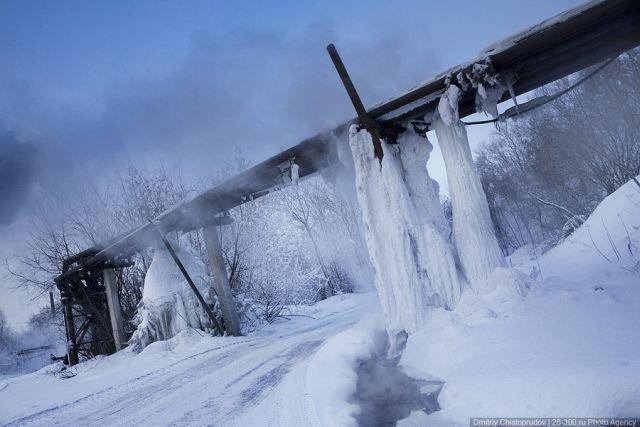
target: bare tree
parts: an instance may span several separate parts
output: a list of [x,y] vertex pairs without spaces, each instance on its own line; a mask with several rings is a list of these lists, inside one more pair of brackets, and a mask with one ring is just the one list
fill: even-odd
[[[503,251],[509,252],[528,243],[554,243],[575,229],[603,198],[640,173],[640,140],[636,131],[640,125],[640,50],[636,49],[625,54],[608,66],[601,72],[563,96],[526,116],[507,122],[478,153],[477,163]],[[555,93],[590,71],[585,71],[551,84],[536,93],[540,95]]]
[[8,351],[13,345],[14,337],[13,333],[7,322],[4,312],[0,308],[0,353]]

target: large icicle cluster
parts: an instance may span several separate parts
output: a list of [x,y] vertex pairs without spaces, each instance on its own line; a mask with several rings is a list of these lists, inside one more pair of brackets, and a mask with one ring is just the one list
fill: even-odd
[[487,292],[491,290],[491,283],[487,280],[495,268],[505,266],[505,261],[496,238],[485,194],[473,162],[464,124],[459,120],[458,105],[460,89],[452,84],[440,100],[438,107],[439,118],[433,123],[445,163],[453,214],[453,238],[463,270],[473,289],[479,292]]
[[[189,328],[205,329],[210,327],[209,320],[206,313],[168,252],[163,246],[155,249],[152,262],[145,277],[143,295],[143,299],[136,315],[138,326],[131,339],[129,345],[135,351],[139,351],[152,342],[166,340]],[[178,256],[206,301],[210,299],[208,292],[210,287],[206,268],[204,264],[191,253],[174,245]]]
[[461,288],[451,248],[443,234],[446,225],[438,198],[437,190],[427,172],[426,165],[431,147],[426,140],[406,139],[400,144],[400,149],[406,151],[398,153],[392,148],[383,143],[384,156],[380,163],[374,154],[371,136],[366,130],[359,130],[355,125],[350,128],[349,141],[354,159],[358,199],[362,210],[369,253],[375,270],[375,282],[391,336],[403,330],[410,333],[419,329],[424,323],[429,306],[452,307],[458,300]]

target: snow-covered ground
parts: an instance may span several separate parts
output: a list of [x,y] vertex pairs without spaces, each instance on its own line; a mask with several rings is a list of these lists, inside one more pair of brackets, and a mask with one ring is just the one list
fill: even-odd
[[[317,394],[322,392],[322,374],[330,375],[332,371],[314,358],[318,349],[330,338],[355,325],[367,313],[378,311],[375,293],[334,296],[300,313],[310,317],[292,316],[289,321],[283,319],[248,336],[235,338],[202,337],[194,330],[182,333],[169,341],[153,343],[138,355],[123,352],[77,365],[76,377],[64,379],[51,373],[47,368],[32,374],[0,381],[0,424],[19,425],[286,425],[294,426],[325,424],[326,412],[316,410]],[[310,373],[311,364],[320,376]]]
[[[581,228],[563,242],[538,258],[526,247],[512,256],[509,263],[527,275],[536,276],[524,296],[513,290],[508,269],[494,276],[496,290],[480,298],[467,289],[454,311],[436,310],[431,312],[423,330],[410,336],[399,364],[414,379],[444,381],[439,397],[441,410],[430,415],[415,411],[398,425],[468,425],[470,416],[601,416],[640,417],[640,188],[632,181],[602,202]],[[384,351],[386,343],[375,293],[336,296],[299,313],[309,317],[290,317],[242,338],[217,338],[199,335],[194,331],[182,333],[170,341],[154,343],[138,355],[123,352],[79,365],[73,378],[64,379],[51,373],[51,368],[28,375],[0,380],[0,424],[73,425],[187,425],[355,425],[359,408],[355,399],[358,363]]]
[[579,230],[537,260],[524,249],[512,256],[513,265],[525,273],[540,271],[541,275],[524,298],[500,286],[495,292],[481,299],[467,293],[454,312],[436,311],[423,332],[410,337],[400,365],[415,378],[434,376],[446,382],[438,398],[442,409],[429,417],[416,412],[404,425],[443,424],[468,424],[470,417],[556,417],[560,416],[583,417],[639,417],[640,412],[640,188],[632,180],[604,200]]

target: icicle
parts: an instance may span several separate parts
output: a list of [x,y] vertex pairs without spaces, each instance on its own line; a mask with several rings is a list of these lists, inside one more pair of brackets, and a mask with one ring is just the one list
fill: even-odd
[[514,104],[515,111],[519,113],[519,107],[518,103],[513,86],[513,79],[511,78],[507,78],[506,80],[506,84],[511,98]]
[[[375,283],[391,337],[403,330],[411,334],[423,326],[429,306],[452,307],[459,297],[460,289],[454,261],[446,241],[431,223],[423,209],[434,204],[433,199],[435,192],[431,188],[426,196],[417,196],[431,184],[425,166],[429,149],[412,148],[423,156],[416,171],[413,163],[402,166],[402,155],[395,156],[392,148],[383,143],[384,156],[381,163],[375,158],[371,136],[366,130],[358,131],[356,126],[351,126],[349,140],[354,159],[358,200],[362,211],[367,244],[375,273]],[[421,178],[425,180],[426,185],[416,182]]]
[[505,266],[505,261],[496,239],[485,194],[473,162],[465,128],[458,116],[458,99],[460,95],[460,89],[452,85],[441,99],[438,108],[440,118],[433,123],[445,163],[453,212],[453,237],[463,270],[473,289],[481,293],[490,291],[492,285],[486,281],[495,268]]
[[299,167],[292,159],[290,169],[290,175],[291,181],[293,184],[297,184],[299,180]]
[[499,115],[497,104],[505,90],[501,85],[497,86],[491,86],[485,87],[481,82],[477,88],[475,103],[477,112],[483,112],[496,119]]
[[419,216],[424,217],[442,236],[446,237],[450,235],[450,228],[439,199],[439,188],[437,182],[431,179],[427,169],[427,164],[433,147],[428,138],[419,136],[414,132],[406,132],[400,134],[397,145],[400,151],[400,159],[403,170],[403,177],[410,196],[417,210]]
[[411,132],[405,132],[399,137],[400,162],[403,169],[403,176],[409,196],[413,203],[419,222],[423,229],[424,247],[423,259],[433,288],[444,297],[444,307],[452,308],[459,298],[462,287],[455,261],[453,249],[449,238],[451,231],[439,198],[439,188],[437,182],[431,179],[427,169],[427,163],[433,147],[428,138],[419,136]]

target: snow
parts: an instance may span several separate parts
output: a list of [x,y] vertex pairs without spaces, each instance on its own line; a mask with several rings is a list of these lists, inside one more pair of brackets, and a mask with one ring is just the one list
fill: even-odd
[[478,175],[474,165],[465,128],[458,115],[458,100],[461,92],[457,86],[451,85],[439,102],[438,109],[439,117],[433,124],[445,164],[452,204],[453,220],[453,240],[465,275],[474,290],[480,293],[491,292],[493,283],[487,280],[495,268],[505,266],[505,261],[497,241],[490,216],[487,200]]
[[[414,193],[432,182],[425,171],[429,148],[417,151],[414,146],[414,153],[423,156],[418,162],[422,165],[419,171],[410,165],[402,166],[402,155],[397,155],[392,146],[382,144],[384,155],[380,163],[374,154],[371,136],[366,130],[359,130],[355,125],[350,128],[349,140],[354,160],[358,200],[362,213],[368,250],[375,273],[375,282],[390,337],[402,331],[410,333],[423,327],[427,312],[431,306],[453,307],[460,293],[460,285],[454,259],[448,243],[422,210],[437,203],[434,199],[435,190],[419,197]],[[424,186],[416,183],[424,178]],[[408,174],[408,181],[403,177]]]
[[[413,414],[403,425],[419,425],[426,420],[429,424],[452,425],[467,424],[470,416],[529,417],[577,416],[604,417],[638,417],[640,413],[640,389],[636,380],[640,377],[640,274],[637,269],[640,237],[640,187],[631,181],[602,202],[581,228],[563,242],[538,259],[524,250],[516,254],[511,263],[523,273],[516,274],[512,269],[497,268],[491,277],[496,282],[493,292],[483,295],[465,291],[455,311],[433,310],[428,321],[429,328],[410,336],[400,364],[414,378],[438,378],[446,382],[438,400],[443,410],[431,415]],[[540,269],[544,278],[532,284],[527,276]]]
[[[123,352],[82,363],[71,369],[76,375],[66,380],[53,373],[56,364],[35,373],[0,381],[0,424],[19,425],[215,425],[236,426],[258,425],[281,426],[323,425],[320,421],[324,416],[318,413],[312,395],[325,380],[327,388],[341,379],[334,377],[338,372],[324,365],[324,378],[309,376],[309,369],[316,370],[321,360],[314,360],[314,356],[329,339],[356,325],[365,313],[379,313],[375,295],[369,293],[334,296],[311,307],[298,309],[289,320],[283,319],[245,337],[215,337],[200,334],[193,329],[183,331],[169,341],[155,342],[139,353]],[[334,340],[330,348],[339,351]]]
[[568,271],[573,271],[573,280],[588,282],[597,281],[605,283],[625,283],[630,275],[640,284],[640,188],[634,181],[630,181],[605,199],[594,211],[581,227],[561,244],[553,248],[539,261],[543,277],[562,276]]

